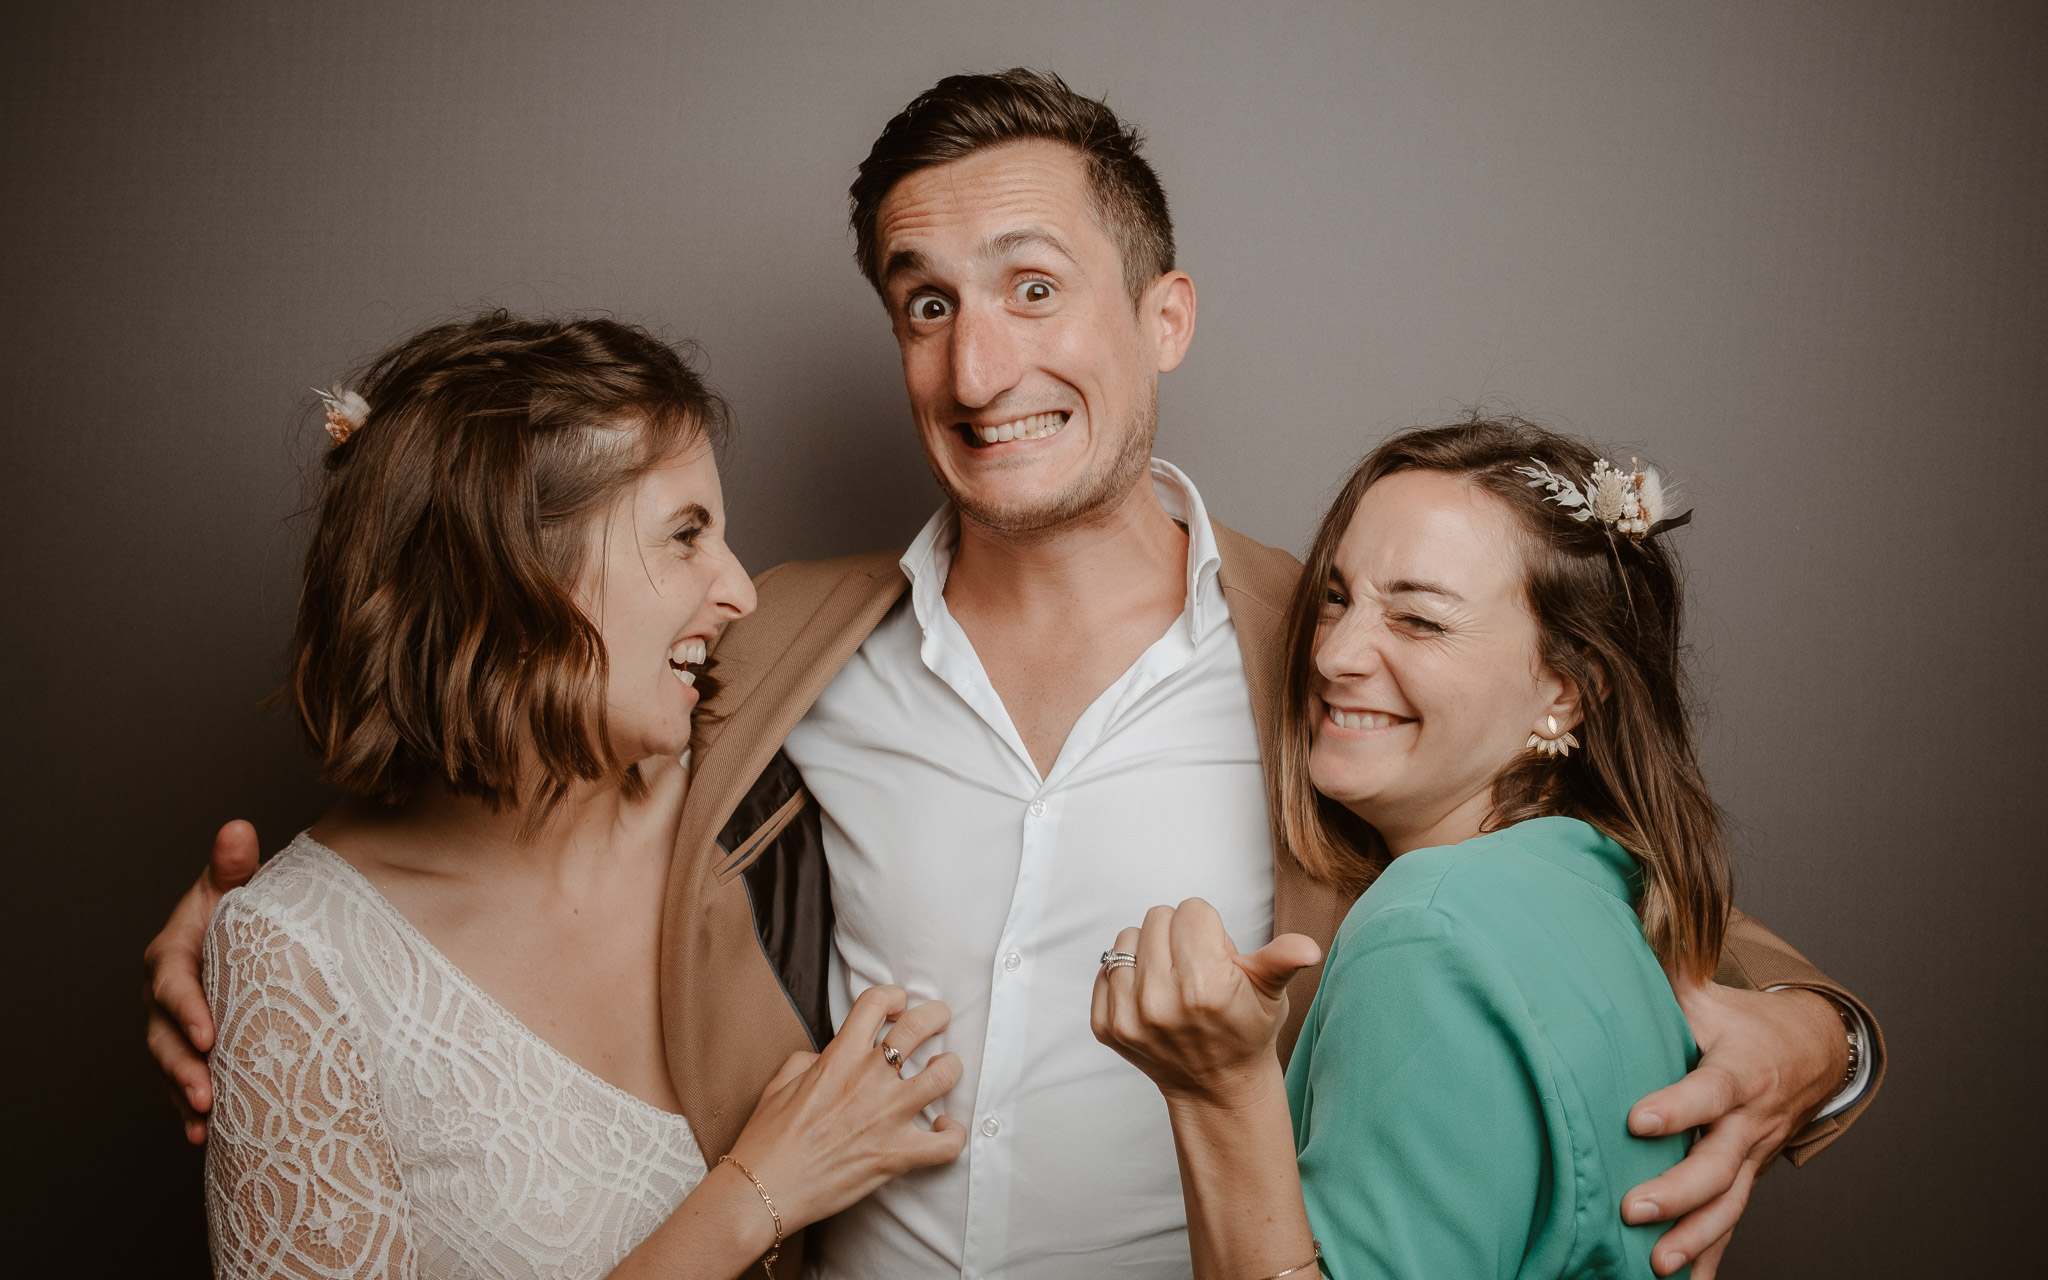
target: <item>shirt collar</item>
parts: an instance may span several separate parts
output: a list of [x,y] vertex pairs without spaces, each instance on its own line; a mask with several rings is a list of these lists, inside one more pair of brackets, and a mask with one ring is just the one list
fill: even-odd
[[[1154,491],[1169,516],[1184,525],[1189,535],[1184,619],[1192,642],[1198,643],[1229,616],[1218,580],[1220,555],[1203,500],[1192,481],[1175,466],[1155,457],[1149,466]],[[912,605],[921,628],[928,630],[943,600],[942,594],[958,543],[958,513],[952,504],[946,503],[932,517],[898,562],[909,583]]]

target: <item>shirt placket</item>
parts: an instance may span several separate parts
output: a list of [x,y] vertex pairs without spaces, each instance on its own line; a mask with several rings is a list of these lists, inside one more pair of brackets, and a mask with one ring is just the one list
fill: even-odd
[[976,1115],[971,1118],[967,1217],[961,1275],[976,1280],[989,1274],[992,1263],[1009,1255],[1009,1206],[1014,1202],[1015,1144],[1031,1135],[1022,1134],[1017,1104],[1024,1087],[1025,1037],[1030,1020],[1047,885],[1046,863],[1058,836],[1059,788],[1043,784],[1020,803],[1018,869],[1010,904],[993,958],[987,1020],[976,1092]]
[[975,1114],[968,1118],[968,1189],[960,1272],[963,1278],[984,1276],[991,1264],[1007,1255],[1014,1171],[1015,1103],[1022,1084],[1023,1030],[1027,1023],[1031,978],[1029,943],[1042,902],[1044,853],[1053,837],[1046,820],[1054,811],[1053,789],[1041,778],[964,633],[936,601],[927,622],[923,656],[927,666],[958,694],[987,726],[1008,744],[1018,763],[1019,789],[1009,797],[1018,807],[1018,867],[996,952],[975,1091]]

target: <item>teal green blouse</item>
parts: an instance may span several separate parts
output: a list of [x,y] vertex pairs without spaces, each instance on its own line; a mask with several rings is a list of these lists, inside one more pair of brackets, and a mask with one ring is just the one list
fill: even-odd
[[1450,847],[1416,850],[1394,860],[1350,912],[1336,939],[1286,1077],[1305,1199],[1327,1272],[1340,1280],[1441,1277],[1652,1277],[1649,1252],[1663,1227],[1627,1227],[1619,1217],[1622,1194],[1683,1158],[1688,1138],[1638,1139],[1627,1133],[1626,1112],[1643,1096],[1676,1080],[1697,1061],[1697,1047],[1632,907],[1641,882],[1632,857],[1585,822],[1542,817]]

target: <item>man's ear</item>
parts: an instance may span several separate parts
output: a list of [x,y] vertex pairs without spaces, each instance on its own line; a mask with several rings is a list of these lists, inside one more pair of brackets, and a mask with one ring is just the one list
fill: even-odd
[[1196,322],[1197,302],[1195,288],[1191,278],[1185,271],[1173,270],[1162,274],[1146,290],[1139,304],[1140,319],[1154,334],[1158,349],[1158,373],[1172,371],[1182,361],[1192,341]]

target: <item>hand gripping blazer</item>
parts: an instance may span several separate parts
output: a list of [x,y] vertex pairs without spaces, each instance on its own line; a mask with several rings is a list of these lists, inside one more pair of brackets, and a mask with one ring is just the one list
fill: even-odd
[[[907,588],[898,550],[772,567],[757,580],[758,610],[730,627],[716,648],[718,693],[701,719],[693,773],[668,879],[662,939],[661,1005],[668,1061],[678,1096],[708,1162],[729,1151],[770,1077],[791,1052],[820,1049],[832,1037],[826,981],[834,921],[818,808],[782,747],[789,733]],[[1262,746],[1270,760],[1284,659],[1283,620],[1302,567],[1293,557],[1212,522],[1221,558],[1219,578],[1237,633]],[[1760,924],[1737,912],[1731,920],[1718,981],[1751,989],[1788,985],[1818,990],[1862,1010],[1876,1042],[1871,1083],[1854,1106],[1808,1127],[1787,1150],[1802,1165],[1854,1122],[1878,1091],[1884,1065],[1881,1032],[1863,1004]],[[1306,874],[1275,840],[1274,933],[1297,931],[1315,938],[1326,953],[1353,900]],[[1283,1060],[1290,1054],[1321,975],[1319,965],[1295,979],[1279,1047]],[[797,1275],[802,1241],[794,1239],[783,1250],[777,1274]]]

